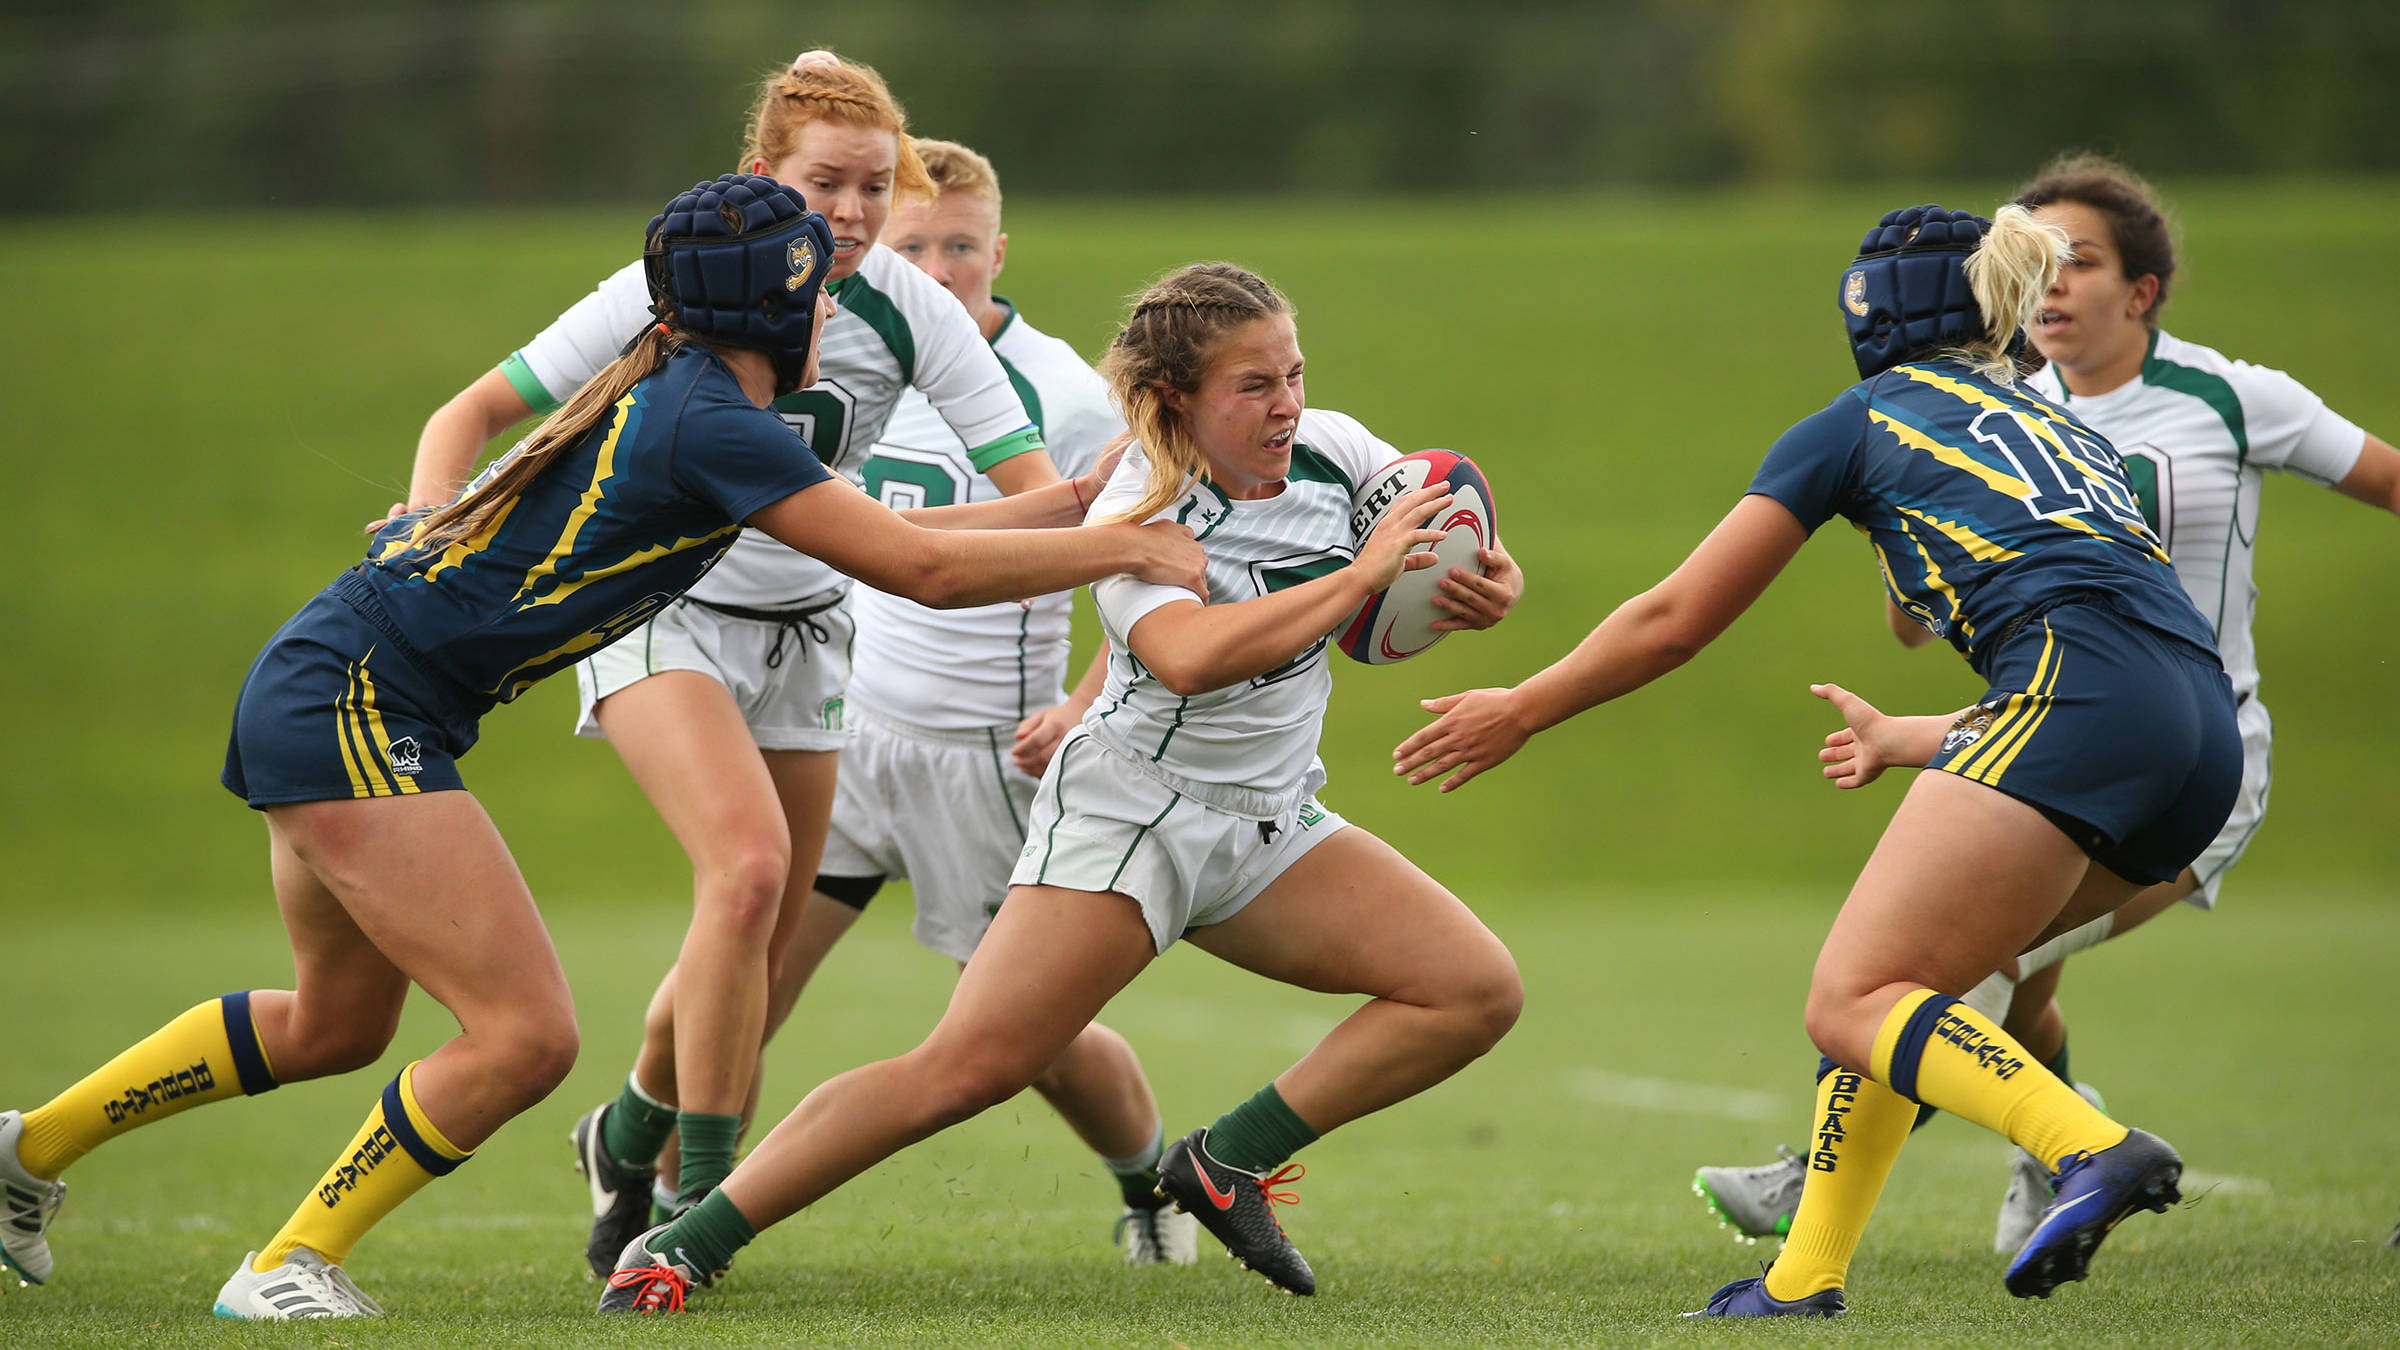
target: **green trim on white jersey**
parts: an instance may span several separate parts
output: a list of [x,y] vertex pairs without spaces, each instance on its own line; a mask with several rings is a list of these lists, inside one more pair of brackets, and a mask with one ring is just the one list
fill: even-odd
[[[1106,690],[1084,724],[1094,738],[1168,786],[1220,810],[1253,819],[1272,820],[1304,799],[1325,781],[1316,750],[1332,685],[1327,634],[1295,635],[1296,655],[1274,669],[1225,688],[1182,697],[1163,687],[1130,648],[1129,637],[1141,620],[1166,605],[1196,601],[1190,591],[1118,575],[1092,587],[1111,648]],[[1237,604],[1313,580],[1350,564],[1358,544],[1351,532],[1352,484],[1364,482],[1400,453],[1344,414],[1310,408],[1302,413],[1290,466],[1280,492],[1263,499],[1231,499],[1212,483],[1195,481],[1151,518],[1180,521],[1206,541],[1207,604]],[[1134,507],[1147,487],[1148,463],[1132,448],[1091,510],[1096,519]]]
[[2139,375],[2118,388],[2096,395],[2072,396],[2055,368],[2047,367],[2026,380],[2033,392],[2060,405],[2111,442],[2122,458],[2145,514],[2164,541],[2185,591],[2215,630],[2222,659],[2238,695],[2251,696],[2259,681],[2252,627],[2257,592],[2252,575],[2260,496],[2266,471],[2289,472],[2330,486],[2350,472],[2366,435],[2285,373],[2243,362],[2161,332],[2152,334]]
[[[863,486],[863,463],[905,394],[916,388],[968,443],[988,447],[1023,435],[1031,425],[1000,362],[956,297],[886,246],[868,247],[857,270],[834,290],[836,307],[819,340],[819,383],[777,401],[776,410],[830,468]],[[555,407],[609,363],[652,320],[646,273],[638,260],[612,274],[500,367],[522,394],[528,378]],[[775,609],[849,583],[825,564],[784,547],[756,530],[745,530],[722,560],[690,593],[696,600]]]
[[[1022,717],[1063,700],[1071,623],[1072,594],[1045,595],[1032,601],[938,611],[859,586],[852,598],[860,633],[852,686],[863,707],[920,726],[960,732],[1014,726]],[[919,395],[906,396],[862,469],[867,491],[892,507],[995,500],[1002,495],[987,475],[1003,459],[1044,447],[1063,475],[1084,474],[1123,428],[1100,377],[1065,343],[1034,328],[1010,307],[989,346],[1040,430],[1040,439],[1010,438],[970,449]]]

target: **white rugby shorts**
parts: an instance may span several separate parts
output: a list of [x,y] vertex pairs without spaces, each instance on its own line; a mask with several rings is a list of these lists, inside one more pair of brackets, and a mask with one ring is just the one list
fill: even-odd
[[2192,866],[2201,884],[2184,902],[2205,909],[2214,909],[2222,878],[2238,862],[2265,815],[2271,783],[2272,720],[2261,702],[2254,695],[2240,706],[2236,714],[2243,747],[2243,773],[2236,802],[2223,828]]
[[1310,796],[1272,821],[1243,817],[1194,801],[1149,775],[1078,727],[1067,735],[1041,782],[1011,883],[1124,894],[1137,902],[1161,954],[1189,929],[1223,922],[1236,914],[1306,853],[1347,823]]
[[1006,895],[1038,783],[1015,767],[1009,757],[1014,727],[959,732],[919,727],[854,704],[848,712],[853,738],[843,749],[828,837],[818,872],[822,876],[908,878],[916,905],[912,933],[925,947],[963,963],[972,955]]
[[[605,739],[594,712],[598,701],[654,674],[675,670],[699,672],[721,683],[733,697],[761,750],[841,750],[849,741],[843,709],[854,629],[846,602],[820,610],[803,619],[775,621],[726,615],[685,597],[671,604],[642,626],[576,666],[580,700],[576,735]],[[831,597],[829,592],[795,607],[804,609]]]

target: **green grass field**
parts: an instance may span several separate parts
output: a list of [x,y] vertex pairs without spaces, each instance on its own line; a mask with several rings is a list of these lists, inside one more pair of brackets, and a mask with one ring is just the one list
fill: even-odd
[[[1809,1051],[1797,1015],[1815,944],[1898,792],[1824,789],[1812,753],[1830,721],[1803,686],[1835,678],[1895,708],[1957,707],[1981,686],[1941,652],[1904,653],[1884,634],[1870,555],[1846,530],[1829,530],[1723,642],[1667,682],[1561,729],[1461,795],[1405,791],[1379,771],[1424,695],[1523,677],[1672,565],[1738,495],[1768,442],[1852,378],[1832,305],[1840,263],[1875,212],[1930,196],[1988,207],[2000,184],[1868,192],[1355,203],[1012,203],[1006,292],[1040,325],[1096,352],[1124,295],[1174,263],[1230,255],[1277,279],[1299,304],[1312,403],[1354,413],[1402,446],[1455,445],[1486,466],[1531,589],[1512,622],[1393,669],[1342,668],[1325,747],[1333,806],[1398,843],[1483,911],[1525,966],[1528,1013],[1499,1051],[1448,1086],[1317,1144],[1292,1229],[1324,1281],[1316,1301],[1285,1300],[1227,1263],[1128,1275],[1106,1247],[1112,1188],[1037,1100],[1012,1105],[895,1159],[753,1248],[704,1316],[674,1326],[594,1324],[564,1131],[624,1071],[645,999],[687,916],[688,870],[605,746],[567,736],[574,692],[560,681],[493,715],[466,769],[541,896],[581,1003],[585,1058],[569,1085],[370,1237],[353,1268],[395,1316],[378,1326],[244,1329],[205,1318],[218,1281],[289,1212],[394,1068],[449,1034],[440,1009],[419,1001],[382,1069],[141,1130],[76,1169],[53,1286],[0,1297],[0,1344],[557,1342],[1079,1344],[1636,1343],[1789,1336],[1954,1344],[2400,1343],[2400,1253],[2380,1245],[2400,1213],[2400,1074],[2386,1042],[2400,946],[2393,697],[2400,646],[2400,523],[2296,480],[2268,486],[2260,548],[2262,695],[2277,715],[2274,811],[2215,916],[2175,914],[2069,973],[2076,1065],[2124,1117],[2173,1138],[2200,1180],[2182,1211],[2130,1221],[2084,1285],[2037,1305],[2007,1298],[1988,1244],[2006,1146],[1954,1120],[1918,1136],[1856,1270],[1853,1318],[1837,1328],[1682,1326],[1671,1317],[1768,1253],[1727,1243],[1684,1187],[1695,1164],[1762,1160],[1806,1127]],[[422,418],[628,256],[649,206],[619,212],[200,217],[0,224],[0,281],[31,317],[6,335],[10,659],[0,663],[0,927],[18,995],[0,1105],[29,1105],[201,996],[289,978],[265,883],[263,831],[214,781],[239,678],[263,638],[342,565],[403,482]],[[2290,371],[2386,440],[2400,437],[2388,318],[2400,183],[2176,183],[2189,262],[2166,321],[2178,335]],[[1143,1053],[1175,1131],[1206,1121],[1294,1058],[1343,1009],[1179,951],[1110,1010]],[[769,1103],[786,1106],[827,1074],[913,1043],[940,1010],[947,968],[908,942],[900,893],[880,900],[773,1050]]]
[[[2171,916],[2070,976],[2079,1074],[2101,1086],[2119,1114],[2172,1137],[2193,1168],[2185,1207],[2128,1221],[2097,1260],[2094,1279],[2038,1304],[2007,1297],[1988,1242],[2008,1147],[1972,1125],[1940,1119],[1911,1143],[1853,1275],[1854,1315],[1840,1328],[1690,1326],[1673,1317],[1772,1250],[1730,1243],[1685,1187],[1696,1164],[1760,1160],[1807,1127],[1810,1052],[1795,1015],[1824,914],[1806,895],[1621,890],[1597,884],[1522,898],[1467,889],[1524,965],[1528,1014],[1496,1052],[1444,1087],[1313,1145],[1288,1226],[1320,1272],[1320,1296],[1291,1300],[1215,1255],[1194,1269],[1125,1271],[1107,1244],[1115,1191],[1096,1162],[1030,1094],[893,1159],[753,1246],[701,1316],[667,1325],[597,1322],[581,1261],[583,1191],[563,1141],[576,1114],[613,1090],[651,973],[681,930],[672,910],[561,904],[550,915],[578,991],[588,1054],[569,1084],[368,1237],[350,1267],[394,1315],[375,1326],[238,1329],[205,1316],[218,1282],[278,1225],[396,1067],[446,1032],[438,1007],[415,1006],[394,1055],[373,1071],[210,1108],[134,1134],[79,1166],[54,1239],[54,1284],[0,1298],[0,1340],[15,1345],[592,1343],[1241,1344],[1675,1344],[1803,1337],[1880,1344],[2390,1344],[2400,1333],[2400,1254],[2381,1245],[2400,1208],[2388,1157],[2400,1091],[2373,1037],[2400,927],[2386,896],[2243,892],[2224,914]],[[204,992],[281,976],[271,918],[151,910],[35,918],[15,931],[36,952],[111,950],[107,998],[81,962],[36,961],[19,978],[23,998],[54,1013],[55,1034],[18,1038],[5,1070],[9,1091],[61,1082]],[[1117,1000],[1106,1016],[1143,1051],[1172,1131],[1203,1123],[1300,1053],[1348,1004],[1272,985],[1180,948]],[[768,1099],[786,1103],[830,1072],[907,1047],[940,1011],[947,966],[907,938],[903,894],[878,900],[772,1049]]]

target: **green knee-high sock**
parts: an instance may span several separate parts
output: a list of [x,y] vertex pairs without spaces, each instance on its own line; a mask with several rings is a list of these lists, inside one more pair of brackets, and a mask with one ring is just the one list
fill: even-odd
[[729,1266],[732,1256],[756,1237],[755,1229],[721,1189],[710,1192],[706,1197],[645,1243],[650,1252],[684,1264],[704,1277],[712,1277]]
[[1262,1175],[1280,1166],[1288,1157],[1320,1136],[1292,1111],[1271,1082],[1238,1107],[1220,1117],[1209,1129],[1206,1141],[1207,1153],[1221,1163]]
[[681,1160],[678,1179],[678,1204],[690,1205],[715,1189],[732,1170],[740,1128],[739,1116],[685,1111],[678,1114],[675,1125],[681,1141]]
[[635,1175],[654,1172],[658,1154],[676,1123],[677,1111],[644,1091],[635,1077],[629,1074],[617,1100],[601,1121],[601,1144],[618,1166]]

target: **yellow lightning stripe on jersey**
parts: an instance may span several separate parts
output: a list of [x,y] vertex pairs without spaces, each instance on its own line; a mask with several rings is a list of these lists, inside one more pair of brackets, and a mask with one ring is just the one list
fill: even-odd
[[739,533],[742,525],[734,524],[700,536],[683,537],[672,542],[640,550],[609,566],[584,573],[574,580],[563,582],[547,593],[516,607],[522,610],[560,602],[585,586],[629,570],[656,559],[693,547],[712,543]]
[[1950,768],[1968,779],[1992,785],[2041,721],[2045,718],[2060,669],[2054,631],[2044,622],[2045,643],[2026,692],[2011,695],[2001,716],[1995,721],[1979,747]]
[[[424,573],[428,581],[433,580],[443,572],[460,566],[469,557],[487,547],[515,508],[518,499],[512,498],[492,515],[483,527],[450,543]],[[420,521],[407,537],[393,540],[376,555],[376,562],[388,561],[419,546],[419,538],[425,523]]]
[[569,514],[559,536],[542,562],[528,571],[512,603],[524,609],[555,602],[565,594],[565,589],[527,601],[539,583],[545,578],[554,576],[560,562],[574,553],[575,541],[583,526],[597,510],[613,471],[614,452],[638,402],[637,394],[629,392],[614,405],[615,411],[608,433],[598,448],[591,480],[577,505]]
[[[1942,463],[1975,476],[1996,491],[2022,502],[2030,500],[2038,491],[2033,485],[2013,475],[1994,468],[1956,448],[1935,440],[1884,413],[1870,410],[1868,416],[1871,421],[1891,432],[1904,446],[1926,452]],[[2040,518],[2081,532],[2094,538],[2116,542],[2109,536],[2069,513],[2040,516]]]
[[[2109,495],[2122,510],[2115,514],[2122,520],[2127,513],[2138,519],[2138,506],[2125,501],[2108,477],[2080,458],[2059,435],[2048,418],[2032,416],[1983,390],[1932,371],[1916,367],[1900,367],[1898,372],[1917,382],[1949,394],[1974,407],[2007,413],[2031,435],[2048,444],[2062,462],[2074,468],[2093,486]],[[2145,526],[2128,523],[2126,529],[2162,563],[2170,561],[2161,543]],[[2044,516],[2099,539],[2110,537],[2070,514]],[[2062,419],[2063,415],[2027,395],[2027,401]],[[2021,497],[2034,491],[2029,484],[2026,491]]]
[[[1963,620],[1960,603],[1954,590],[1947,581],[1930,551],[1904,518],[1901,523],[1901,529],[1917,552],[1922,565],[1922,579],[1940,594],[1949,607],[1948,621],[1959,623],[1968,638],[1973,638],[1973,626]],[[1879,547],[1878,554],[1880,561],[1883,556]],[[1886,561],[1885,565],[1888,578],[1889,567]]]
[[490,692],[504,701],[512,700],[537,683],[540,678],[510,683],[519,672],[542,666],[546,663],[596,649],[607,644],[616,635],[607,633],[585,632],[561,645],[519,664],[504,675],[498,685]]

